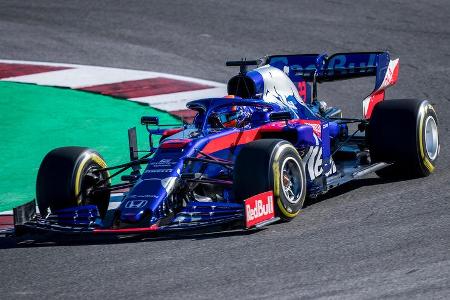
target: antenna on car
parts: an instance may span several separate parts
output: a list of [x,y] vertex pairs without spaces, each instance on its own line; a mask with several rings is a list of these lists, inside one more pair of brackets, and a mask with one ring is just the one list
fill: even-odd
[[[238,66],[240,67],[240,71],[238,75],[234,77],[230,80],[237,80],[237,81],[234,86],[235,88],[234,95],[241,96],[245,98],[248,98],[252,96],[252,94],[251,90],[248,85],[246,76],[245,76],[247,72],[247,67],[250,66],[258,65],[258,61],[256,60],[246,60],[246,58],[243,58],[239,61],[228,61],[226,62],[226,66]],[[243,87],[245,87],[246,94],[242,94],[241,82],[243,83]],[[229,89],[228,92],[231,94]]]
[[239,76],[240,75],[245,75],[247,72],[247,67],[249,66],[258,65],[258,61],[256,60],[246,60],[246,58],[241,58],[241,60],[239,61],[228,61],[226,62],[226,66],[239,66],[240,68]]

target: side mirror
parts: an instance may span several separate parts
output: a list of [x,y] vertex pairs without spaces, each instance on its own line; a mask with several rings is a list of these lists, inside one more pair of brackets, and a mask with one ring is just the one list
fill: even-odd
[[266,123],[270,122],[270,114],[269,112],[259,111],[255,111],[251,116],[251,122],[253,126],[259,126]]
[[142,117],[141,118],[141,124],[144,125],[159,125],[159,119],[158,117],[144,116]]

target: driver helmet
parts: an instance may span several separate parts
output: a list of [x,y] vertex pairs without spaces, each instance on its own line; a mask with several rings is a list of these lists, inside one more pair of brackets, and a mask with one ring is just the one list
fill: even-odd
[[[224,108],[216,113],[217,119],[224,128],[240,127],[244,125],[244,121],[249,118],[251,114],[248,107],[238,106],[232,106]],[[223,98],[229,98],[233,99],[240,98],[233,95],[228,95]]]

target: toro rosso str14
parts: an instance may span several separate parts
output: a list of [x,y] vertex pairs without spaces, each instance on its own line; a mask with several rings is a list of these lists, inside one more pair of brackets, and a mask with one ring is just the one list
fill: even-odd
[[[326,54],[278,55],[266,57],[258,61],[227,61],[227,65],[240,67],[240,72],[228,81],[228,97],[204,99],[188,102],[187,107],[197,113],[193,122],[175,128],[160,124],[157,117],[142,117],[141,122],[148,130],[150,144],[144,156],[138,157],[135,128],[129,129],[130,162],[115,166],[108,166],[97,151],[81,147],[62,147],[49,152],[42,161],[37,177],[36,200],[40,213],[36,214],[35,203],[31,202],[14,209],[16,233],[43,231],[74,233],[141,233],[204,229],[257,228],[279,220],[288,221],[299,215],[306,197],[316,197],[335,187],[372,172],[386,178],[427,176],[434,171],[439,152],[438,122],[435,110],[427,100],[411,99],[385,100],[385,88],[396,84],[400,60],[391,60],[387,52]],[[329,107],[317,97],[318,85],[325,82],[371,76],[375,78],[375,88],[362,102],[362,116],[358,118],[344,118],[339,108]],[[115,207],[111,205],[111,195],[121,191],[120,201]],[[120,174],[122,181],[118,184],[112,184],[111,179]],[[155,134],[160,138],[157,146],[154,140]]]

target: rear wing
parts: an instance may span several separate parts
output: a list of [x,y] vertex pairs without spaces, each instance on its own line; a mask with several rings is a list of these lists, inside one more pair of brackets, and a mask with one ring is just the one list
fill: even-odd
[[339,53],[328,56],[324,54],[276,55],[266,57],[265,63],[284,71],[294,83],[305,82],[324,82],[364,77],[375,76],[375,86],[372,92],[363,101],[363,114],[366,119],[370,118],[371,113],[376,103],[384,100],[384,89],[395,84],[398,77],[399,60],[390,60],[389,52],[355,52],[353,53]]

